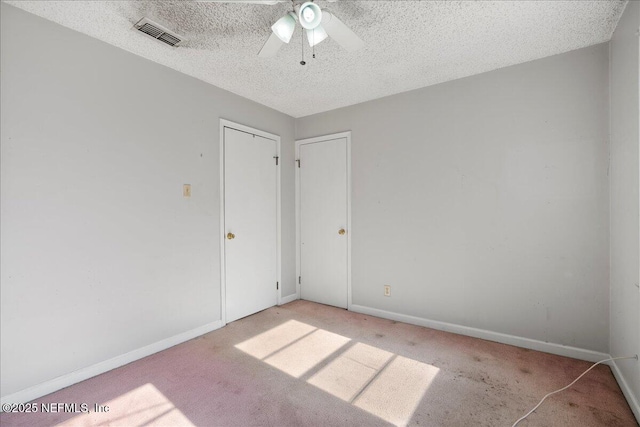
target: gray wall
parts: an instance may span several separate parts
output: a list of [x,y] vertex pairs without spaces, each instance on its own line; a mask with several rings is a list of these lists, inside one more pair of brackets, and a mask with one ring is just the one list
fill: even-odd
[[[353,304],[591,350],[609,352],[609,314],[608,115],[608,45],[601,45],[296,120],[296,139],[352,129],[352,286]],[[383,297],[383,284],[391,284],[392,297]]]
[[[219,117],[226,118],[282,136],[283,295],[295,293],[293,118],[280,113],[2,3],[1,40],[1,235],[1,392],[4,396],[220,319],[219,240]],[[182,184],[192,183],[192,198],[182,198]]]
[[[640,114],[639,81],[640,77],[639,58],[639,42],[637,32],[640,26],[640,2],[629,2],[610,43],[611,83],[611,107],[610,111],[611,131],[611,215],[611,310],[610,351],[613,357],[640,354],[640,291],[638,287],[640,270],[639,259],[639,199],[640,183],[639,160],[640,129],[639,118]],[[616,362],[636,400],[636,411],[640,396],[640,363],[636,360],[625,360]],[[640,420],[640,412],[635,414]]]

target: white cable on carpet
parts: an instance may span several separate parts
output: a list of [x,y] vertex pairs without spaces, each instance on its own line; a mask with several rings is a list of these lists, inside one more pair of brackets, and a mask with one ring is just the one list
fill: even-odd
[[605,362],[616,360],[627,359],[638,359],[638,354],[633,356],[610,358],[603,360],[599,361],[593,365],[579,376],[572,382],[568,385],[562,388],[547,394],[542,398],[538,404],[525,415],[517,420],[511,427],[516,427],[518,423],[519,423],[533,413],[544,401],[548,397],[554,394],[558,393],[567,389],[573,385],[581,378],[596,366]]

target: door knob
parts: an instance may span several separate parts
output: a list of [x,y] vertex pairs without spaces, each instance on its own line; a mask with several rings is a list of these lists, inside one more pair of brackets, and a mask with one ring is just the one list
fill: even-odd
[[227,239],[231,240],[235,238],[235,235],[233,233],[229,232],[226,237],[227,237]]
[[347,231],[343,228],[341,228],[338,232],[339,235],[344,235],[346,232]]

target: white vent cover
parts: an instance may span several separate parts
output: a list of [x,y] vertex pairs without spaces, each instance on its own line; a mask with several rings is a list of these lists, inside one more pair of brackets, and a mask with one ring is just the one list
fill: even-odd
[[147,18],[143,18],[134,25],[135,29],[155,39],[165,43],[173,47],[177,47],[182,42],[184,38],[169,30],[161,25]]

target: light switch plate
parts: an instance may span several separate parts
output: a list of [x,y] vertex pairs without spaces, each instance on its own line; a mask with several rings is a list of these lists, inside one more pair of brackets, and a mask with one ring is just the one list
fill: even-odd
[[191,185],[189,184],[184,184],[183,187],[183,196],[186,197],[191,197]]

